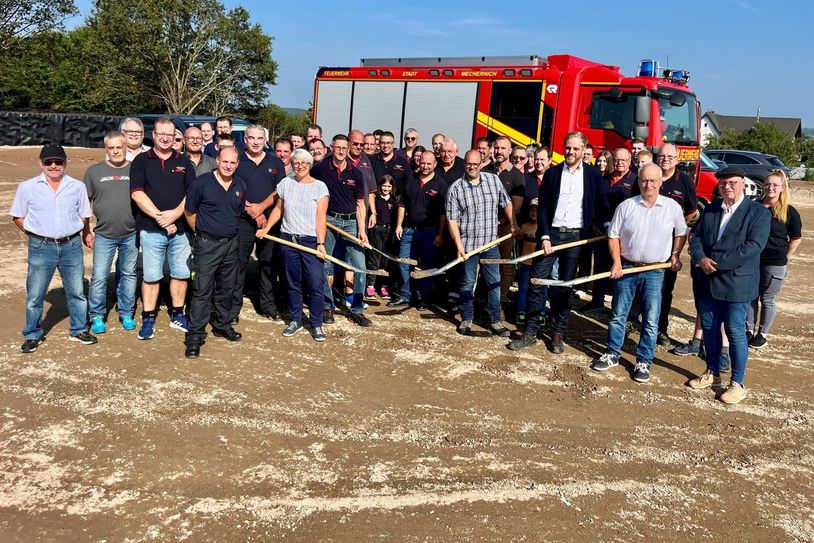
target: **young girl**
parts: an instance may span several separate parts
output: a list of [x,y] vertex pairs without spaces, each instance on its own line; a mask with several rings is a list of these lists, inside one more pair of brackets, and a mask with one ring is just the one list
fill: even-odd
[[[383,175],[379,181],[377,193],[374,200],[376,211],[376,224],[373,228],[368,230],[369,241],[372,246],[381,251],[392,254],[391,226],[395,217],[394,209],[396,204],[396,197],[394,193],[394,178],[389,175]],[[389,299],[389,285],[387,276],[377,276],[367,275],[366,297],[371,298],[375,297],[375,287],[378,282],[380,296],[384,299]],[[367,264],[369,269],[382,269],[387,267],[387,259],[375,251],[369,250],[367,254]]]

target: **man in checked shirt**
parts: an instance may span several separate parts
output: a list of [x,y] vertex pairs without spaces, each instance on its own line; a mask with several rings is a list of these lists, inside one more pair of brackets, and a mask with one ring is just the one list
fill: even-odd
[[[465,257],[467,252],[493,241],[498,238],[498,213],[501,209],[511,227],[512,234],[518,230],[512,208],[512,203],[498,175],[481,171],[481,156],[478,150],[471,150],[466,153],[464,161],[465,175],[449,187],[446,200],[446,214],[450,233],[457,249],[457,257]],[[481,258],[500,259],[499,248],[494,246],[465,260],[463,264],[463,277],[460,293],[460,310],[462,321],[456,331],[463,335],[470,335],[474,316],[473,291]],[[487,308],[491,321],[488,329],[492,334],[507,338],[511,333],[500,321],[500,274],[498,264],[480,264],[487,289]]]

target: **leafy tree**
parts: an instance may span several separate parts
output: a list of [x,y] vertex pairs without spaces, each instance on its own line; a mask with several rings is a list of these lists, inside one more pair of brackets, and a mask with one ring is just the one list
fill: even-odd
[[789,134],[783,131],[775,123],[758,122],[751,128],[745,131],[739,131],[732,129],[727,129],[718,137],[711,136],[707,144],[707,148],[734,149],[758,151],[764,153],[776,155],[787,165],[793,166],[799,163],[800,143]]
[[41,1],[23,0],[0,0],[0,54],[4,54],[20,44],[21,39],[45,31],[53,31],[61,29],[64,20],[78,12],[72,0],[45,0]]
[[260,110],[257,116],[259,122],[269,130],[270,139],[272,142],[277,138],[286,136],[294,132],[305,134],[307,128],[311,123],[311,116],[306,112],[296,115],[291,115],[282,108],[274,104],[268,104]]
[[272,38],[264,34],[259,25],[250,23],[248,11],[241,7],[227,11],[218,0],[97,0],[87,23],[89,36],[88,55],[98,70],[123,75],[124,81],[116,84],[134,84],[143,102],[155,109],[182,114],[204,112],[217,114],[262,104],[269,95],[266,86],[275,82],[276,64],[271,58]]

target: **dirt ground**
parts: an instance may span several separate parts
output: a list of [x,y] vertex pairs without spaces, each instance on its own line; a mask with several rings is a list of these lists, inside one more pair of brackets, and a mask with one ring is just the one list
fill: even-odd
[[[341,319],[327,328],[328,342],[317,345],[306,332],[284,340],[281,325],[263,321],[246,304],[238,327],[245,339],[236,345],[211,336],[197,361],[185,360],[182,333],[168,328],[166,313],[162,314],[154,341],[139,342],[114,321],[95,347],[69,342],[64,294],[56,277],[47,298],[45,320],[48,340],[35,354],[21,354],[26,264],[25,238],[8,220],[0,222],[0,526],[0,541],[424,541],[692,541],[716,538],[731,541],[814,541],[814,360],[814,309],[810,286],[814,279],[814,193],[795,187],[795,202],[804,220],[804,241],[779,299],[780,313],[767,349],[750,352],[746,401],[734,407],[718,402],[711,391],[691,391],[684,383],[705,366],[698,357],[676,357],[659,348],[649,385],[632,382],[632,344],[627,344],[624,364],[603,375],[589,369],[590,359],[605,349],[606,321],[574,316],[564,355],[552,355],[540,346],[515,354],[497,337],[460,337],[442,313],[388,310],[381,302],[371,303],[372,328],[363,330]],[[35,174],[37,149],[0,149],[0,206],[7,214],[18,182]],[[679,279],[669,335],[683,341],[691,335],[693,312],[687,271]],[[101,158],[101,150],[69,149],[68,173],[80,179],[86,167]]]

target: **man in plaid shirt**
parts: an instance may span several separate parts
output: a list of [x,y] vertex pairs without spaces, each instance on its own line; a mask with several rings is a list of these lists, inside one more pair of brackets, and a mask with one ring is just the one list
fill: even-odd
[[[518,229],[513,216],[511,201],[497,175],[481,171],[481,156],[477,150],[469,150],[465,156],[465,175],[450,185],[446,200],[446,212],[449,229],[459,257],[465,257],[467,252],[497,239],[498,221],[498,212],[502,209],[514,233]],[[460,311],[462,321],[456,331],[463,335],[470,335],[474,313],[473,302],[473,291],[481,258],[500,259],[499,249],[495,246],[465,260],[463,266],[463,275],[460,296]],[[491,322],[488,329],[493,334],[507,338],[511,332],[501,324],[500,311],[500,276],[498,264],[481,264],[487,290],[487,307]]]

